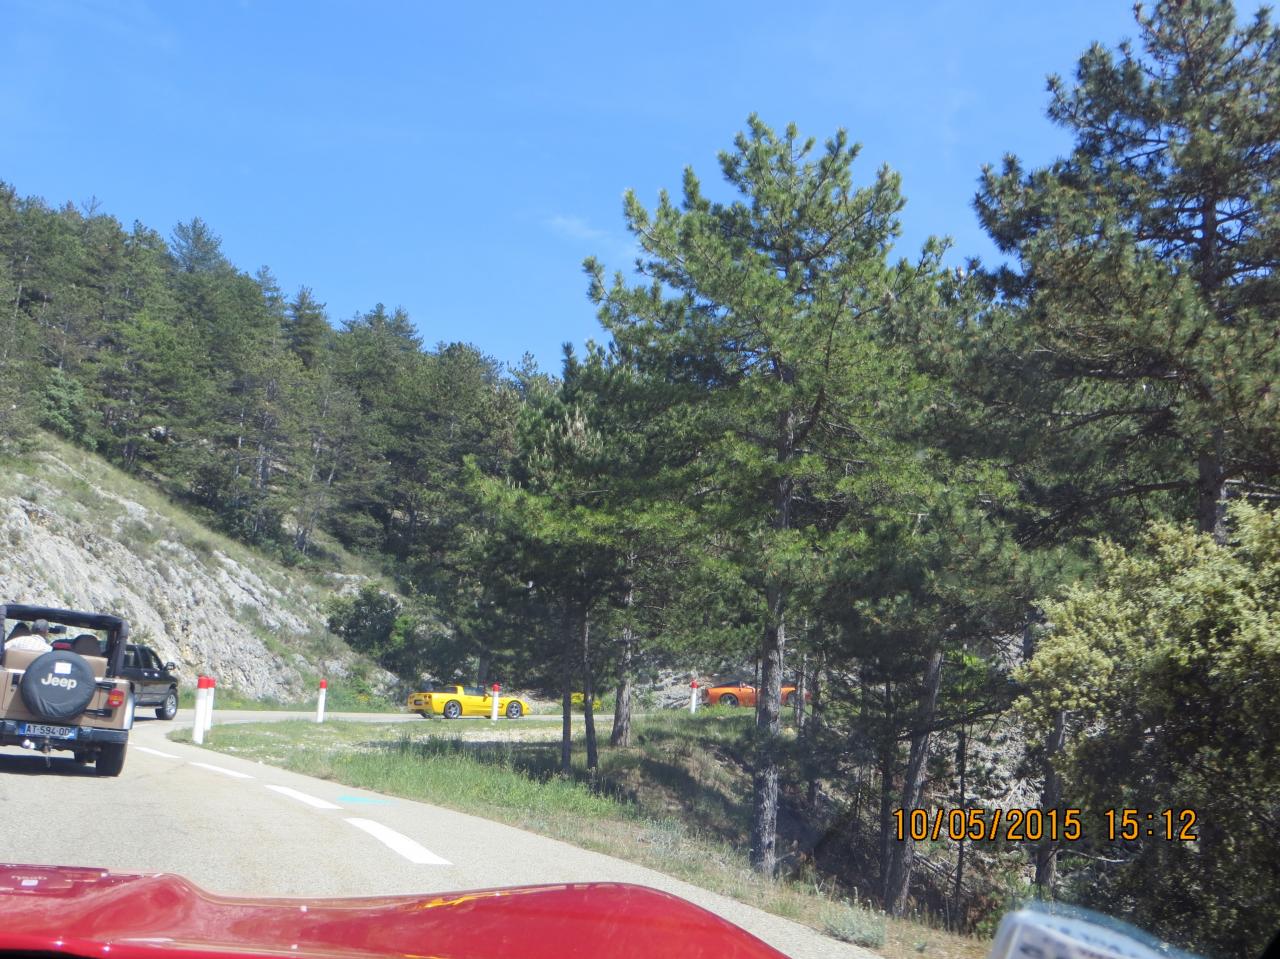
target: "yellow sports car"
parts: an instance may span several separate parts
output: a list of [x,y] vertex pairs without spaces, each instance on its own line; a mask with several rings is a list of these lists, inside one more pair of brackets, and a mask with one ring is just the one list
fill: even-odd
[[[571,699],[572,708],[576,710],[585,710],[585,694],[582,692],[572,692]],[[601,699],[597,696],[593,696],[592,703],[593,712],[597,711],[601,709]]]
[[[492,693],[488,688],[480,686],[438,685],[428,691],[411,693],[407,701],[408,710],[428,719],[435,714],[448,719],[456,719],[464,716],[482,716],[487,717],[492,715]],[[530,711],[529,703],[518,696],[505,696],[499,695],[499,714],[516,720]]]

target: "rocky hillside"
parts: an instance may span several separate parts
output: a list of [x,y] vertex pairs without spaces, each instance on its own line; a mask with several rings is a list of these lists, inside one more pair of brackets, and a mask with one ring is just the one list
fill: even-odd
[[377,690],[389,687],[394,677],[371,667],[325,629],[323,607],[328,597],[352,587],[361,578],[344,574],[315,575],[288,569],[204,527],[146,484],[133,479],[100,459],[47,436],[33,453],[0,461],[0,540],[9,558],[0,568],[0,601],[46,604],[119,614],[130,620],[132,635],[177,664],[184,681],[204,672],[218,677],[220,684],[251,697],[292,701],[310,694],[317,677],[360,679]]

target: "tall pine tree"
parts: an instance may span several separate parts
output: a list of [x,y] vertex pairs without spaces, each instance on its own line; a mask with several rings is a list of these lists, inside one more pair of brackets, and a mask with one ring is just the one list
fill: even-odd
[[1280,211],[1274,187],[1280,176],[1280,116],[1273,99],[1280,80],[1280,37],[1264,9],[1242,26],[1229,0],[1163,0],[1148,14],[1138,10],[1141,50],[1125,42],[1115,53],[1095,44],[1080,60],[1074,85],[1051,77],[1049,116],[1076,138],[1070,156],[1030,173],[1011,155],[1000,170],[987,169],[975,204],[987,230],[1015,264],[995,274],[1008,309],[992,311],[973,331],[972,343],[981,351],[989,401],[1042,440],[1037,449],[1047,469],[1027,477],[1026,488],[1046,509],[1043,527],[1091,528],[1116,522],[1116,510],[1144,503],[1195,516],[1200,529],[1224,539],[1224,505],[1231,487],[1275,493],[1273,479],[1280,464],[1280,343],[1274,333],[1280,318]]
[[837,456],[834,449],[870,443],[876,398],[894,394],[901,385],[872,342],[879,315],[896,300],[898,291],[931,271],[892,266],[888,259],[902,203],[896,174],[882,168],[869,187],[854,187],[851,168],[858,151],[841,131],[819,152],[791,126],[780,136],[753,115],[732,150],[721,155],[722,173],[739,198],[729,204],[710,201],[691,169],[686,172],[679,206],[664,193],[652,214],[630,193],[625,208],[628,224],[645,254],[639,265],[649,284],[629,288],[621,275],[608,287],[597,263],[587,262],[603,321],[623,351],[650,375],[670,384],[670,402],[685,409],[700,447],[702,508],[710,526],[736,544],[738,561],[766,612],[758,649],[762,666],[753,777],[751,860],[756,869],[772,875],[776,866],[781,690],[791,602],[819,529],[807,503],[830,472],[875,470],[865,458]]

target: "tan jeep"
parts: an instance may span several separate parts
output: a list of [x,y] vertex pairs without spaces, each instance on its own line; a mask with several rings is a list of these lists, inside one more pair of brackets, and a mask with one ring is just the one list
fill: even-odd
[[[44,753],[47,758],[52,750],[71,751],[79,763],[94,763],[97,775],[118,777],[123,767],[135,706],[128,679],[121,676],[128,632],[128,622],[115,616],[19,604],[0,605],[0,746],[19,746]],[[69,643],[61,638],[55,649],[48,641],[49,634],[67,635],[70,628],[78,633]]]

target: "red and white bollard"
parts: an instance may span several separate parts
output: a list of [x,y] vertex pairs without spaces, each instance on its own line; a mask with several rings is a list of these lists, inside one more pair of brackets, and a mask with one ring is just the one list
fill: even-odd
[[319,689],[315,723],[323,723],[324,719],[327,690],[327,679],[321,679],[319,682]]
[[492,698],[491,709],[491,721],[496,722],[499,714],[499,700],[500,684],[494,683],[491,687],[491,694]]
[[699,685],[695,678],[691,683],[691,687],[690,710],[691,714],[695,714],[697,709],[699,696]]
[[193,741],[197,744],[203,744],[205,729],[205,708],[208,701],[208,677],[201,674],[198,678],[195,705],[195,713],[193,727]]
[[205,710],[205,731],[211,730],[213,718],[214,703],[216,688],[216,678],[211,676],[206,678],[208,686]]

